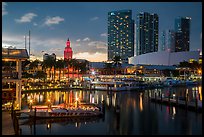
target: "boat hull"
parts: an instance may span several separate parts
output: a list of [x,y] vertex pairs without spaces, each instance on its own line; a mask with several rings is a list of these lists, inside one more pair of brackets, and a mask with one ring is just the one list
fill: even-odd
[[35,112],[24,112],[24,114],[26,114],[30,116],[30,117],[41,118],[56,118],[71,117],[69,118],[74,117],[86,117],[101,116],[103,113],[99,111],[97,112],[36,112],[36,115]]

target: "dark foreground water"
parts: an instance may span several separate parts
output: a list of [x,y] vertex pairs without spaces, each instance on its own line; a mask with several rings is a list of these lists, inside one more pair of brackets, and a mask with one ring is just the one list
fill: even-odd
[[[199,113],[181,108],[165,105],[158,104],[151,102],[148,98],[148,92],[162,92],[163,94],[175,92],[184,97],[186,90],[189,94],[189,99],[193,99],[196,97],[202,100],[202,91],[201,86],[194,87],[184,87],[168,88],[137,91],[114,92],[100,91],[84,91],[80,90],[58,91],[34,92],[30,93],[28,92],[22,94],[22,102],[25,109],[30,99],[34,99],[34,104],[46,104],[49,98],[53,104],[68,103],[74,103],[75,98],[78,97],[81,101],[89,103],[89,102],[94,103],[100,104],[103,99],[106,103],[105,114],[103,117],[98,118],[92,117],[94,118],[68,119],[65,118],[61,119],[57,119],[37,120],[35,124],[30,120],[19,120],[20,127],[22,131],[22,135],[202,135],[202,113]],[[116,112],[116,108],[120,108],[118,113]],[[197,92],[197,96],[193,95]]]

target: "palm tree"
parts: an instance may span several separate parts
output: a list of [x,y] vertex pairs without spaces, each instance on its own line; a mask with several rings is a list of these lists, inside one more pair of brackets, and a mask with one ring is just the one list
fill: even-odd
[[104,72],[108,75],[111,74],[113,66],[113,63],[105,63],[104,66],[106,72]]
[[59,79],[60,81],[61,71],[63,68],[64,70],[64,60],[60,59],[61,60],[57,60],[56,63],[56,69],[58,69],[59,73]]
[[75,70],[79,69],[78,68],[78,62],[75,58],[70,60],[72,62],[70,64],[72,68],[72,79],[74,76]]
[[79,75],[80,67],[82,63],[76,60],[75,69],[77,72],[77,76],[79,80]]
[[80,67],[81,72],[82,74],[86,74],[88,70],[88,61],[86,60],[83,62],[81,62]]
[[35,60],[34,61],[30,63],[29,69],[34,69],[34,72],[38,67],[39,62],[40,64],[40,60],[37,59]]
[[116,55],[116,57],[115,55],[113,59],[113,63],[115,70],[115,76],[117,73],[117,68],[121,68],[121,57]]
[[44,79],[45,82],[46,77],[46,73],[43,71],[37,71],[35,76],[33,77],[37,78],[42,79],[40,78]]
[[64,62],[65,68],[67,68],[68,74],[68,81],[69,79],[69,69],[70,63],[70,59],[66,59],[65,57]]
[[[51,70],[54,65],[55,68],[55,61],[52,57],[48,56],[46,60],[43,61],[43,67],[46,71],[47,68],[49,68],[49,75],[51,78]],[[53,80],[53,77],[52,78]]]
[[25,70],[26,66],[32,62],[27,59],[26,60],[22,62],[22,70]]
[[67,68],[68,72],[68,80],[70,80],[69,73],[70,75],[70,68],[72,68],[72,74],[73,72],[73,60],[71,59],[69,59],[65,62],[67,62],[68,70]]

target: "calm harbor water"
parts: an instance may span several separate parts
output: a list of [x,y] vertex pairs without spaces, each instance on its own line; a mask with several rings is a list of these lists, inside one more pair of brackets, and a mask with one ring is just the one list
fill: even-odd
[[[57,119],[37,120],[35,124],[27,119],[20,119],[19,121],[20,127],[22,131],[22,135],[202,135],[202,113],[199,113],[181,108],[166,105],[162,104],[158,104],[150,101],[148,97],[148,92],[161,92],[165,94],[170,92],[177,92],[179,96],[184,96],[186,91],[188,91],[190,100],[195,98],[195,92],[199,95],[198,99],[202,100],[202,86],[192,86],[188,87],[176,87],[157,89],[134,91],[113,92],[101,91],[93,91],[71,90],[31,92],[22,93],[22,102],[25,109],[30,99],[34,100],[34,105],[42,104],[46,104],[47,99],[51,100],[52,104],[69,103],[74,103],[75,98],[78,97],[81,101],[89,103],[95,103],[100,104],[104,100],[106,104],[105,108],[105,112],[104,116],[99,118],[65,119],[66,118]],[[119,112],[116,111],[119,106]]]

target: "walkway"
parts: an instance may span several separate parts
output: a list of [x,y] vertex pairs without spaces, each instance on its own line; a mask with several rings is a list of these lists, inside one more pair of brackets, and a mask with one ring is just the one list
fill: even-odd
[[12,119],[11,114],[7,111],[3,111],[2,114],[2,135],[15,135],[15,132]]

